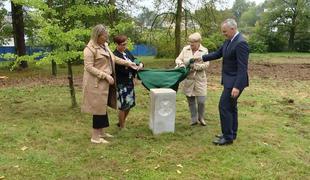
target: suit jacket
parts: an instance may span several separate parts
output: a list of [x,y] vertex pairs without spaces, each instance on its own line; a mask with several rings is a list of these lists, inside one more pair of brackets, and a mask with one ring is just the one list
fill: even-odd
[[[121,65],[116,64],[115,66],[116,74],[116,83],[129,83],[127,82],[132,81],[135,76],[137,71],[131,68]],[[132,61],[133,63],[136,58],[131,54],[129,50],[125,49],[126,57]],[[114,55],[125,60],[125,59],[122,53],[115,49],[113,53],[114,53]]]
[[209,61],[217,59],[223,57],[222,66],[222,77],[221,84],[223,84],[224,88],[236,88],[241,90],[249,85],[248,70],[249,47],[243,36],[239,33],[233,40],[231,43],[230,40],[226,40],[222,46],[216,51],[206,55],[202,56],[203,61]]

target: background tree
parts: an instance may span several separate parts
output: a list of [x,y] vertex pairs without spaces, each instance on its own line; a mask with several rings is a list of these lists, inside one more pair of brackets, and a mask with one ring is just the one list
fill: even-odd
[[7,43],[11,33],[12,33],[12,28],[10,24],[6,18],[7,17],[7,13],[8,13],[6,9],[4,7],[3,0],[0,0],[0,45],[5,44]]
[[[53,60],[57,64],[67,64],[68,70],[68,76],[70,92],[73,107],[77,106],[74,85],[72,69],[72,63],[81,62],[82,56],[82,52],[90,37],[90,31],[93,26],[104,21],[108,22],[107,19],[99,18],[97,17],[104,17],[116,8],[108,4],[102,5],[96,5],[89,2],[74,0],[69,1],[51,0],[47,1],[39,0],[32,0],[30,1],[20,0],[19,4],[27,3],[28,7],[32,9],[32,11],[28,12],[29,18],[38,26],[31,26],[34,36],[33,35],[35,45],[53,48],[49,51],[44,51],[44,57],[39,61],[34,62],[39,65],[42,64],[51,63]],[[119,22],[113,29],[110,29],[110,34],[116,34],[124,32],[128,29],[133,29],[132,20],[125,23]],[[24,56],[24,58],[19,58],[19,60],[25,59],[30,60],[34,60],[35,56]]]
[[[303,36],[297,36],[301,39],[309,37],[309,32],[309,24],[310,18],[309,14],[310,8],[310,0],[272,0],[268,2],[266,11],[263,15],[262,21],[260,24],[261,33],[262,31],[266,34],[259,34],[267,40],[265,40],[268,44],[270,50],[274,50],[270,47],[276,45],[273,44],[274,40],[281,42],[281,41],[285,40],[287,41],[280,50],[285,50],[286,44],[288,50],[295,50],[296,34],[303,34]],[[304,41],[298,41],[301,43]],[[278,34],[275,36],[273,35]]]
[[[11,1],[12,17],[13,34],[15,47],[17,56],[21,56],[26,55],[26,51],[24,27],[23,8],[24,7],[20,4],[18,4],[13,1]],[[21,61],[20,63],[20,67],[24,69],[28,67],[27,61]]]
[[237,22],[239,22],[240,19],[243,13],[249,9],[251,7],[255,6],[255,3],[251,2],[246,2],[246,0],[235,0],[234,5],[233,3],[232,11],[235,17]]
[[182,12],[182,6],[183,0],[177,0],[177,4],[175,18],[176,19],[175,26],[175,56],[176,58],[179,54],[181,50],[181,28]]

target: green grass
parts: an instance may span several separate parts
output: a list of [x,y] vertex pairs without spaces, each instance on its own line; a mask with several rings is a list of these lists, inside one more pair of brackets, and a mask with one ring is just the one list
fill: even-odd
[[251,53],[250,56],[250,60],[255,62],[262,63],[267,63],[265,62],[272,63],[283,63],[288,64],[292,63],[297,64],[309,64],[310,62],[310,53],[306,53],[288,52],[283,52],[279,53]]
[[[255,77],[251,79],[251,86],[244,91],[239,102],[239,138],[232,146],[220,147],[212,145],[211,141],[220,130],[217,106],[222,87],[218,84],[220,77],[214,76],[208,79],[209,86],[206,107],[206,119],[208,126],[189,127],[189,115],[186,99],[183,94],[177,93],[176,132],[154,136],[148,128],[149,114],[149,92],[143,88],[141,84],[136,85],[137,106],[130,112],[127,123],[128,131],[119,131],[115,125],[117,121],[115,110],[109,109],[110,126],[107,131],[115,136],[109,145],[94,145],[90,143],[91,115],[81,114],[79,108],[70,108],[71,103],[67,85],[43,85],[10,87],[0,88],[0,175],[8,179],[157,179],[307,179],[310,175],[310,136],[309,132],[310,122],[310,96],[308,92],[310,88],[309,81],[297,81],[285,82]],[[25,72],[9,72],[1,69],[0,72],[14,78],[21,77],[23,73],[29,76],[49,76],[49,66]],[[140,57],[148,67],[164,68],[173,66],[172,59],[156,59]],[[81,76],[82,66],[74,66],[74,72],[76,76]],[[80,105],[81,89],[77,87],[77,98]],[[65,76],[65,68],[59,72]],[[180,163],[183,167],[177,167]],[[26,151],[21,149],[27,147]]]

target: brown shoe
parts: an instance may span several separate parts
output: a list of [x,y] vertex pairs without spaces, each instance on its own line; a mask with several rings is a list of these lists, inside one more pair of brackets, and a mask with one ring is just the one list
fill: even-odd
[[105,144],[109,143],[109,142],[102,138],[98,138],[100,139],[98,140],[91,138],[91,143],[98,144]]

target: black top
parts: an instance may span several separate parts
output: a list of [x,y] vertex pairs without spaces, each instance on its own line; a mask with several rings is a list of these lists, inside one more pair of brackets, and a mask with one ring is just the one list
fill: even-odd
[[[135,77],[137,71],[129,67],[122,65],[115,64],[116,78],[116,83],[118,84],[123,83],[127,83],[131,81],[132,82],[134,77]],[[124,53],[125,53],[126,58],[133,62],[136,58],[130,53],[130,51],[126,49]],[[125,60],[126,60],[123,53],[119,52],[116,48],[113,53],[114,53],[114,55]]]

